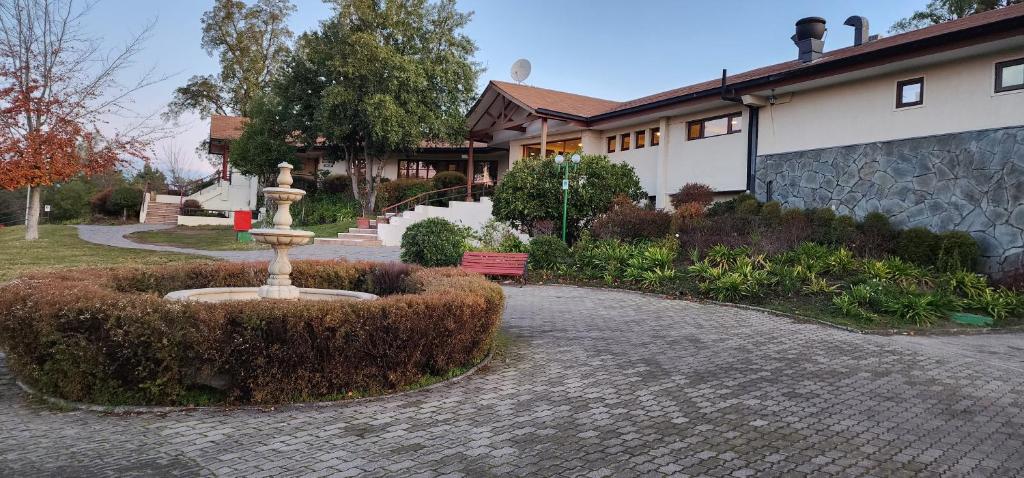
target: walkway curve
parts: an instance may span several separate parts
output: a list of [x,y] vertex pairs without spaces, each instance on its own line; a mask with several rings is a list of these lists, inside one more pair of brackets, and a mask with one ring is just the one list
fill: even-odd
[[[83,412],[59,412],[29,403],[0,362],[0,476],[81,475],[295,476],[300,475],[450,476],[543,475],[633,476],[643,474],[733,475],[786,474],[892,475],[897,474],[1018,476],[1024,473],[1024,374],[1012,354],[962,354],[956,346],[927,347],[927,339],[862,335],[745,310],[657,298],[633,293],[553,286],[505,287],[508,300],[503,329],[510,342],[487,370],[445,387],[377,401],[335,407],[191,412],[162,415],[112,416]],[[1021,350],[1020,335],[969,337],[973,341],[992,340],[1005,351]]]
[[[125,238],[124,236],[133,232],[166,229],[172,227],[168,225],[134,224],[119,226],[83,225],[77,226],[80,239],[90,242],[115,247],[192,254],[232,261],[269,261],[273,254],[272,250],[228,251],[215,251],[139,243]],[[288,256],[293,259],[334,259],[343,258],[351,260],[392,261],[400,260],[400,247],[371,247],[316,244],[291,248]]]

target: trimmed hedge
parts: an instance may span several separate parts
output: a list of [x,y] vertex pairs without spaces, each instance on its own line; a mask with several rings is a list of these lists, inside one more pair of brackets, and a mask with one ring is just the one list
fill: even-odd
[[458,265],[467,247],[466,243],[473,231],[466,227],[457,225],[442,218],[429,218],[409,226],[403,234],[401,244],[401,258],[403,262],[421,265],[429,267],[441,267]]
[[272,403],[326,399],[399,389],[477,361],[487,353],[500,322],[504,301],[501,289],[477,275],[453,269],[394,269],[384,272],[380,264],[336,261],[296,261],[292,277],[298,287],[383,290],[380,274],[386,274],[414,294],[395,294],[372,301],[242,301],[218,303],[179,302],[161,299],[172,290],[211,287],[260,285],[267,273],[263,263],[189,264],[142,268],[77,270],[25,276],[0,287],[0,344],[7,354],[9,366],[18,377],[43,392],[71,400],[111,404],[192,404],[212,401],[220,403]]

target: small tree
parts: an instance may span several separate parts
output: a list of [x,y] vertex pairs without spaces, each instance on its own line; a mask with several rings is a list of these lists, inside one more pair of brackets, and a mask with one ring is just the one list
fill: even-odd
[[132,63],[151,27],[147,26],[121,49],[109,53],[81,32],[79,24],[88,12],[89,3],[79,10],[71,0],[7,0],[0,7],[0,188],[9,189],[32,187],[25,239],[38,239],[41,187],[63,182],[75,177],[108,170],[120,163],[125,156],[146,157],[146,148],[154,131],[140,124],[106,136],[96,129],[105,115],[116,113],[127,116],[132,93],[159,80],[145,74],[135,85],[121,85],[117,76]]
[[[563,204],[562,184],[563,174],[551,158],[531,157],[518,160],[495,189],[494,200],[494,217],[534,235],[540,223],[549,222],[561,223]],[[639,201],[645,197],[634,169],[626,163],[613,163],[604,155],[583,155],[579,166],[570,176],[567,228],[570,240],[578,237],[581,230],[588,228],[597,216],[608,211],[617,196],[624,196],[630,200]]]

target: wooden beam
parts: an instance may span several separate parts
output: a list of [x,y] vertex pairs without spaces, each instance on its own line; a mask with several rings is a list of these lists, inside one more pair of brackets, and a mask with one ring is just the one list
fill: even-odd
[[541,118],[541,134],[540,151],[541,157],[546,157],[546,149],[548,129],[548,120],[545,116],[545,118]]
[[469,138],[467,162],[467,185],[466,202],[472,202],[472,188],[474,180],[474,158],[473,154],[474,150],[474,142],[471,134]]

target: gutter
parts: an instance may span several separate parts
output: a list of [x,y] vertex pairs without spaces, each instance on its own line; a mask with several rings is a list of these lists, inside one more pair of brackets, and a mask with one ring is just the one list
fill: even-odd
[[757,146],[759,122],[759,106],[745,104],[741,97],[735,96],[735,90],[727,87],[727,70],[723,69],[720,89],[721,99],[725,101],[737,103],[746,106],[748,111],[748,124],[746,128],[747,134],[747,172],[746,191],[751,194],[755,194],[756,174],[756,164]]

